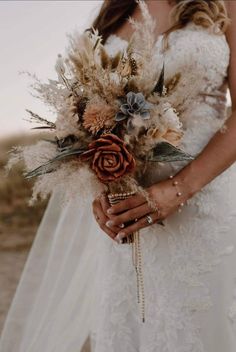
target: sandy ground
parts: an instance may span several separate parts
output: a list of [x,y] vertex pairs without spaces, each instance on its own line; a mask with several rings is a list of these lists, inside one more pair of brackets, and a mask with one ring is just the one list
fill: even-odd
[[8,251],[2,252],[1,250],[0,257],[0,284],[1,288],[0,293],[0,330],[2,329],[4,321],[15,291],[17,286],[17,284],[23,268],[28,252],[29,251]]

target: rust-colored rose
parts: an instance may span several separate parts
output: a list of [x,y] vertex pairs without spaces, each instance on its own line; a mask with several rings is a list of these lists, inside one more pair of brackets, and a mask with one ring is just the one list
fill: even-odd
[[84,152],[81,156],[81,159],[85,161],[91,159],[91,166],[97,175],[98,178],[104,183],[111,181],[115,181],[123,176],[128,173],[134,170],[135,166],[135,161],[131,153],[127,149],[124,142],[120,138],[113,134],[104,134],[99,138],[91,143],[90,143],[88,151]]

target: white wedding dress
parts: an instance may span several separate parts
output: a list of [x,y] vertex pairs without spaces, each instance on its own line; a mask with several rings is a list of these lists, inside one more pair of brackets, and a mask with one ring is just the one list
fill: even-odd
[[[91,210],[91,199],[87,199],[87,206],[81,204],[79,197],[61,209],[59,192],[53,195],[39,229],[6,321],[0,344],[0,352],[79,352],[89,335],[93,352],[236,352],[236,172],[234,164],[190,200],[181,213],[176,213],[165,220],[165,226],[154,225],[141,231],[141,240],[145,294],[145,305],[146,322],[142,323],[136,297],[136,277],[132,262],[132,247],[126,244],[118,245],[103,233],[95,222]],[[224,35],[215,34],[212,28],[207,30],[190,22],[185,28],[171,33],[169,40],[170,48],[164,54],[161,49],[162,37],[157,38],[156,47],[157,65],[161,65],[165,59],[166,81],[177,73],[181,73],[181,79],[170,99],[175,106],[179,100],[183,107],[181,114],[185,132],[181,148],[194,155],[199,153],[218,129],[223,126],[226,115],[226,82],[230,51]],[[148,169],[142,183],[149,184],[165,178],[182,168],[184,163],[163,164],[157,172],[154,167]],[[107,47],[112,54],[126,46],[127,42],[113,35],[108,40]],[[221,154],[214,157],[221,158]]]

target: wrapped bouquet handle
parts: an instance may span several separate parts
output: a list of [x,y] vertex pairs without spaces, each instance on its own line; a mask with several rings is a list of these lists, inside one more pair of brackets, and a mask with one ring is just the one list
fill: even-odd
[[[130,234],[125,238],[122,239],[122,244],[132,244],[132,256],[134,268],[135,268],[137,284],[137,301],[140,306],[142,322],[145,322],[145,302],[144,285],[142,265],[142,254],[140,240],[140,235],[139,231],[135,231],[134,233]],[[136,194],[135,190],[130,192],[108,193],[107,195],[111,206],[115,205],[121,201],[129,198]],[[125,224],[128,225],[134,221],[129,221],[131,222]]]
[[[132,196],[135,195],[136,192],[135,191],[131,191],[131,192],[112,193],[108,193],[108,199],[111,206],[112,206],[118,203],[123,200],[127,199]],[[131,234],[127,236],[128,237],[123,238],[121,243],[126,243],[130,244],[134,243],[134,237],[135,239],[134,233]],[[128,225],[132,223],[134,221],[131,221],[127,223],[125,224]]]

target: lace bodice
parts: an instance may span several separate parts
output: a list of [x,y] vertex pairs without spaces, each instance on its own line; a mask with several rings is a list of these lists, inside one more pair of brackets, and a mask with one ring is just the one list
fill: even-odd
[[[179,112],[185,133],[182,142],[181,148],[187,152],[195,156],[200,152],[217,130],[223,126],[226,115],[227,70],[229,62],[230,50],[224,34],[219,34],[215,25],[208,29],[190,22],[185,28],[177,30],[171,33],[169,37],[169,48],[163,51],[163,35],[159,36],[156,42],[156,64],[161,70],[164,60],[165,68],[165,82],[169,81],[176,75],[180,75],[179,81],[175,88],[169,96],[169,101]],[[172,164],[166,164],[156,169],[155,165],[149,167],[141,182],[146,186],[168,176],[171,172],[177,171],[185,165],[185,162],[176,162]],[[127,46],[127,42],[115,35],[111,35],[108,39],[107,44],[107,49],[112,56],[119,50],[123,49]]]
[[[182,120],[186,128],[191,125],[196,118],[190,111],[195,113],[200,102],[212,109],[211,116],[222,120],[224,118],[226,103],[226,81],[230,52],[228,44],[224,35],[218,33],[217,28],[214,26],[208,29],[190,22],[187,26],[171,33],[169,37],[169,48],[163,51],[163,35],[159,36],[156,42],[156,64],[161,70],[164,59],[165,67],[165,81],[167,82],[177,74],[181,75],[180,81],[170,98],[174,106],[180,110]],[[108,39],[106,46],[110,54],[115,54],[118,50],[122,50],[127,46],[127,42],[115,35],[111,35]],[[189,105],[191,100],[191,108]]]

